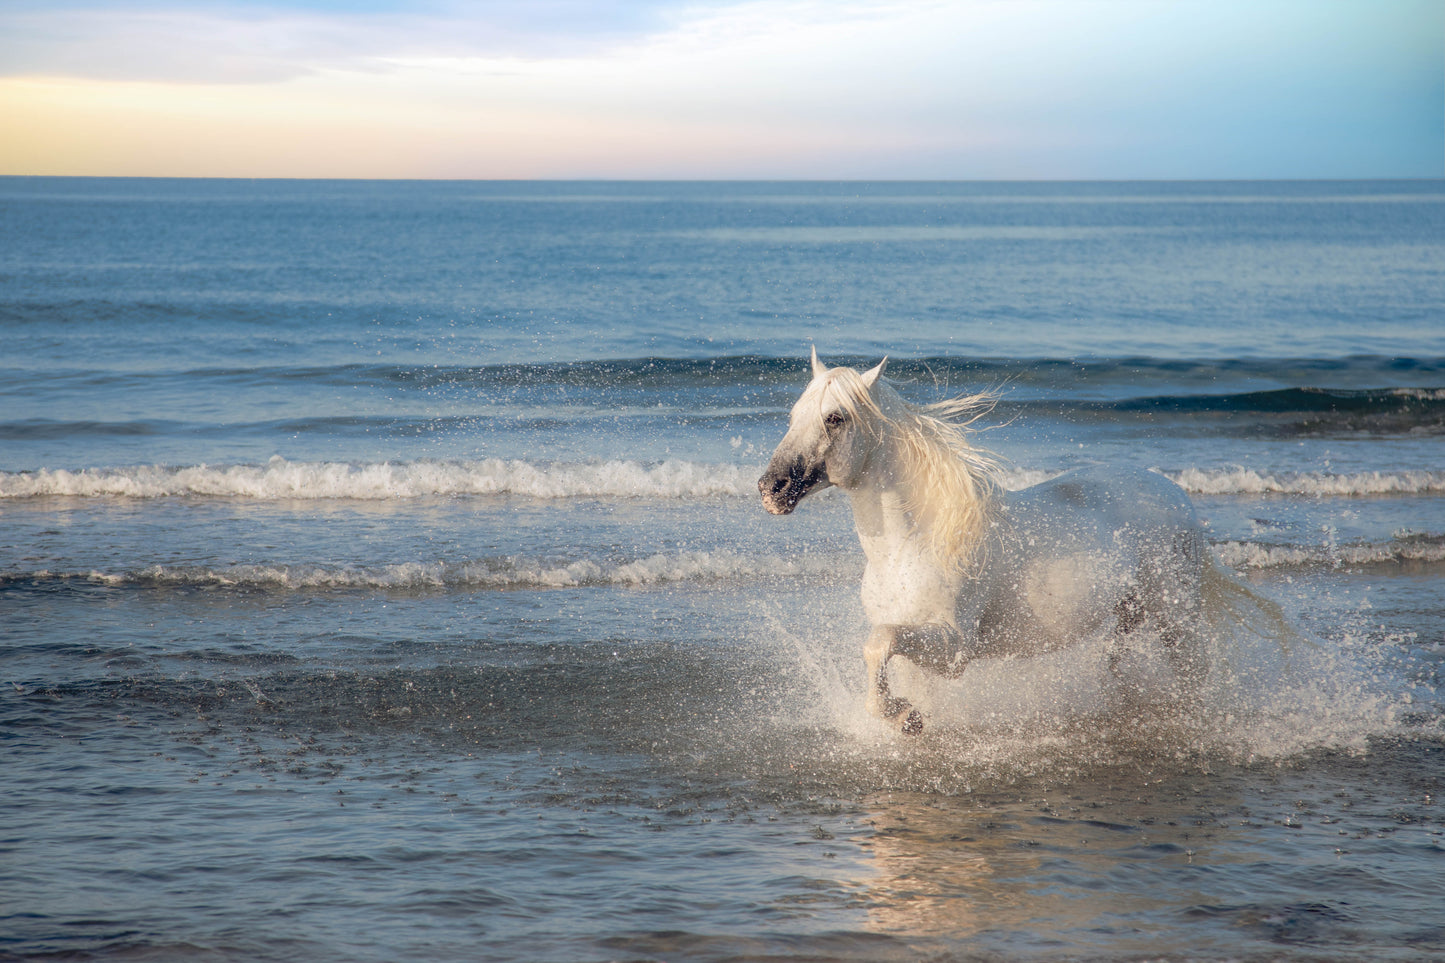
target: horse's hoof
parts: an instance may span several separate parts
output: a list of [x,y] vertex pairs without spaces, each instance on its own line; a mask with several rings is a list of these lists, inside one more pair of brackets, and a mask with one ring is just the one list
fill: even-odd
[[902,733],[909,735],[916,735],[922,732],[924,727],[923,716],[915,709],[909,712],[902,725]]

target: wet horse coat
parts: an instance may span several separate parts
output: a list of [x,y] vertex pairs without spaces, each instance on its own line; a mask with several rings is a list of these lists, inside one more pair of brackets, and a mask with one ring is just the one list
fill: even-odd
[[789,428],[758,484],[766,509],[787,515],[810,493],[835,485],[847,492],[866,559],[861,598],[872,627],[864,648],[868,709],[914,733],[922,728],[923,717],[889,687],[888,661],[898,655],[929,671],[955,676],[974,659],[1046,653],[1103,630],[1125,635],[1148,630],[1173,654],[1188,653],[1191,626],[1198,622],[1206,584],[1217,574],[1193,508],[1184,492],[1163,476],[1142,470],[1079,469],[1022,491],[1006,492],[995,482],[991,463],[954,419],[976,413],[987,401],[979,396],[922,408],[907,404],[882,377],[883,363],[866,373],[823,366],[813,354],[813,379],[792,410]]

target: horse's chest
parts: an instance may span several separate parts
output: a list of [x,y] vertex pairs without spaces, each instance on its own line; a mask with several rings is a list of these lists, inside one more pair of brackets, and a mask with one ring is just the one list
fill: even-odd
[[870,621],[875,624],[917,624],[933,622],[952,622],[957,589],[956,581],[944,575],[937,566],[913,553],[904,551],[888,553],[878,558],[870,556],[863,578],[861,598]]

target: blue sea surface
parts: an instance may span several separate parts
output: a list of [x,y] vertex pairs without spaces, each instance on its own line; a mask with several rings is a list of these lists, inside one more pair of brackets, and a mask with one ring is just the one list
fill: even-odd
[[[1429,959],[1445,953],[1445,705],[1445,182],[933,183],[424,182],[0,178],[0,959],[436,960],[1335,959]],[[999,400],[977,435],[1014,489],[1094,461],[1156,469],[1191,493],[1219,561],[1278,603],[1309,642],[1285,656],[1242,642],[1230,661],[1237,692],[1190,714],[1117,705],[1075,655],[974,667],[933,693],[937,713],[921,738],[887,731],[863,712],[861,556],[845,497],[825,491],[784,520],[763,513],[754,486],[806,380],[812,347],[830,364],[876,365],[915,402],[989,389]]]

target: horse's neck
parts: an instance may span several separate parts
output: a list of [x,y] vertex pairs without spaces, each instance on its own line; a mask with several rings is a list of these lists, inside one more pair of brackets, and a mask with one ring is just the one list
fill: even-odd
[[[918,561],[948,569],[948,564],[934,555],[934,533],[923,528],[931,522],[918,518],[910,508],[939,495],[937,491],[915,492],[910,487],[914,482],[909,472],[904,470],[900,446],[896,439],[884,437],[862,476],[862,483],[848,490],[856,528],[862,546],[871,565],[895,565],[903,561]],[[989,492],[995,522],[974,535],[993,543],[997,541],[1001,526],[1005,524],[1004,500],[1001,492]],[[958,492],[957,497],[971,497]]]
[[861,544],[870,561],[880,562],[892,556],[911,542],[917,542],[917,531],[910,516],[903,508],[904,500],[897,492],[870,486],[849,491],[856,530]]
[[848,490],[856,529],[862,546],[871,563],[883,564],[896,559],[901,551],[923,551],[923,541],[915,517],[904,507],[912,502],[912,492],[907,490],[895,448],[885,439],[863,477],[863,483]]
[[860,593],[865,610],[872,623],[922,624],[927,623],[955,624],[958,619],[958,598],[962,574],[937,560],[927,533],[907,508],[913,501],[899,471],[876,469],[864,474],[865,483],[848,490],[857,533],[867,560]]

